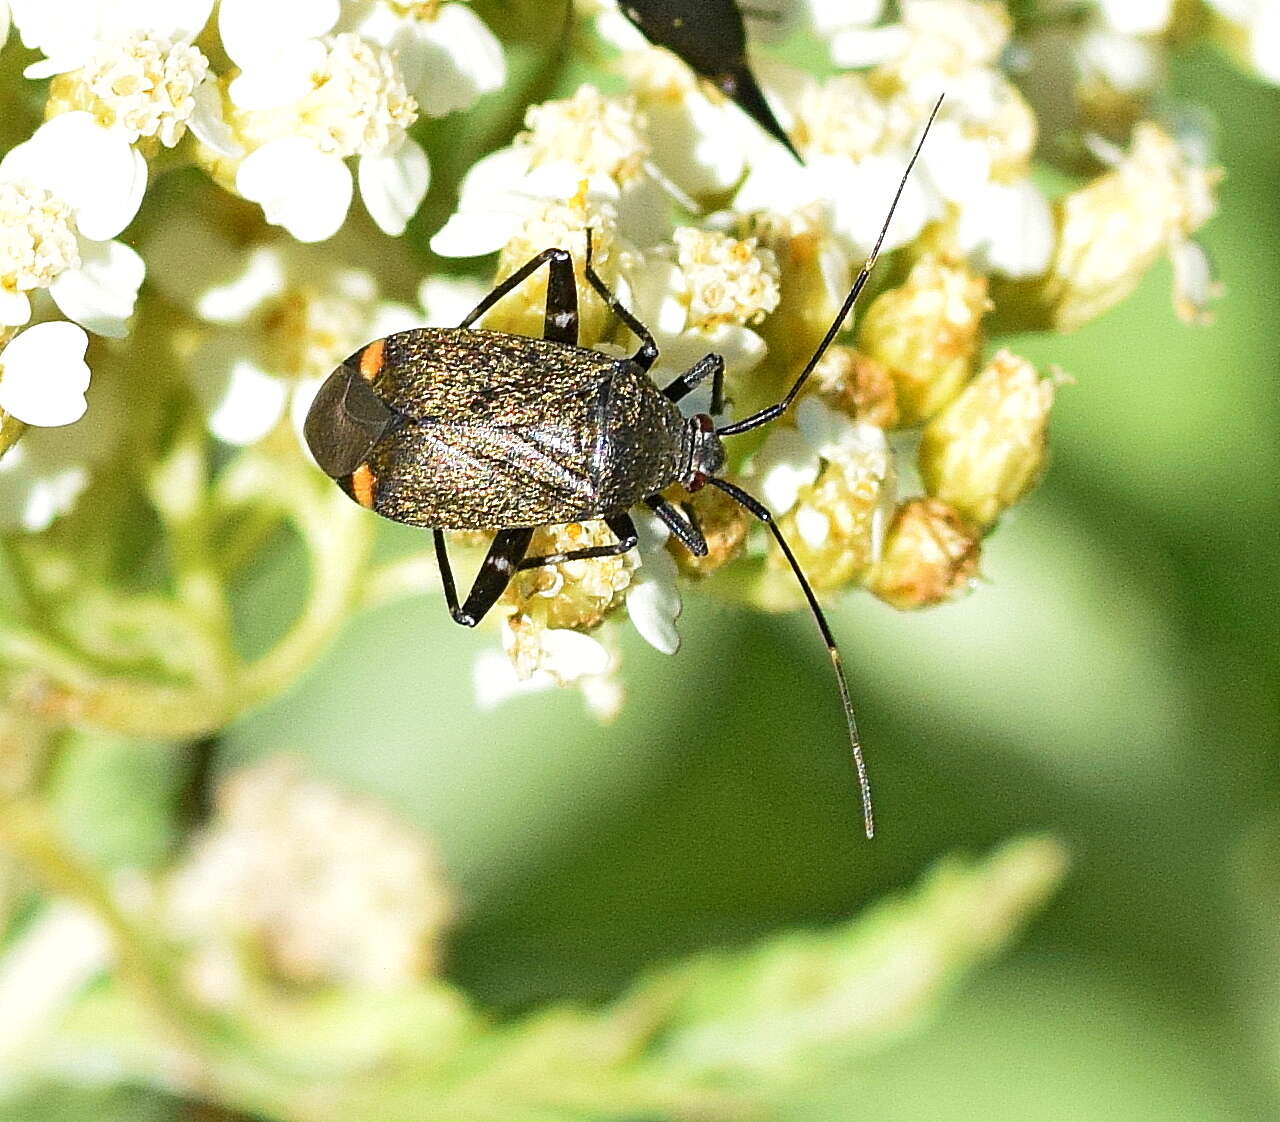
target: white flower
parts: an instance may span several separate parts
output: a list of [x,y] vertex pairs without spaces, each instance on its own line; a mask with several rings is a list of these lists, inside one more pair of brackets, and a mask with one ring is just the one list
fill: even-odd
[[364,38],[390,50],[397,58],[407,86],[425,115],[437,118],[468,107],[481,95],[501,88],[506,82],[506,66],[501,44],[480,18],[466,4],[407,5],[389,0],[376,0],[351,6],[356,10],[339,25],[357,32]]
[[[812,396],[802,398],[795,408],[795,427],[777,425],[751,460],[746,476],[776,517],[794,510],[802,490],[816,482],[829,464],[843,473],[846,487],[853,491],[863,487],[873,493],[874,501],[869,529],[871,561],[879,557],[895,495],[893,458],[883,430],[873,425],[850,421]],[[796,510],[796,526],[807,547],[820,548],[830,531],[829,515],[817,509],[801,508]]]
[[[346,159],[356,158],[359,192],[370,215],[384,232],[398,236],[420,204],[430,181],[426,152],[405,132],[418,115],[392,52],[347,32],[324,38],[284,38],[236,45],[242,72],[230,83],[228,121],[233,137],[249,151],[235,172],[234,189],[244,197],[260,204],[268,221],[285,228],[300,241],[323,241],[334,234],[345,219],[354,190]],[[223,6],[221,18],[225,37],[230,16],[245,5]]]
[[294,761],[279,758],[240,771],[219,787],[216,814],[169,880],[166,904],[172,926],[194,947],[197,988],[208,1001],[234,1001],[242,989],[245,972],[265,963],[278,978],[301,986],[327,983],[396,991],[422,979],[434,969],[439,937],[453,909],[435,852],[417,832],[370,805],[303,775]]
[[0,48],[2,48],[6,42],[8,37],[10,26],[10,13],[8,4],[8,0],[0,0]]
[[371,339],[422,324],[422,317],[411,309],[380,299],[375,279],[365,270],[343,267],[322,250],[282,241],[243,250],[225,243],[216,233],[195,223],[164,226],[147,248],[155,281],[172,298],[191,307],[196,315],[214,327],[193,350],[190,363],[198,391],[208,410],[210,431],[225,443],[250,444],[271,431],[287,411],[298,424],[320,382],[341,361]]
[[87,406],[85,395],[91,373],[84,360],[89,338],[79,326],[62,321],[36,324],[19,333],[0,350],[0,409],[28,425],[51,427],[71,424],[83,415]]
[[651,245],[667,237],[669,204],[663,187],[653,175],[642,120],[629,100],[604,96],[588,84],[568,98],[531,107],[526,115],[527,130],[516,138],[515,144],[477,161],[460,184],[458,210],[432,239],[432,249],[443,256],[475,256],[499,249],[517,235],[528,220],[549,202],[583,198],[594,207],[612,204],[626,239],[638,245]]
[[14,22],[26,47],[40,50],[47,58],[27,68],[27,77],[45,77],[78,69],[83,66],[107,43],[126,39],[140,32],[147,32],[172,42],[182,41],[189,44],[205,26],[214,0],[9,0]]

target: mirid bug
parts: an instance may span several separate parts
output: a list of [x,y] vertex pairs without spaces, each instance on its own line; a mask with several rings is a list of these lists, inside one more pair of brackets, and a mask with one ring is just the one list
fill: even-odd
[[749,66],[746,54],[746,33],[742,12],[734,0],[620,0],[620,8],[625,17],[653,43],[672,51],[700,76],[737,104],[770,135],[782,143],[798,162],[801,158],[767,102]]
[[[588,230],[585,279],[641,343],[634,355],[619,360],[578,345],[577,292],[571,256],[559,247],[541,252],[491,291],[456,329],[414,329],[373,341],[347,359],[322,385],[305,420],[304,435],[318,465],[357,503],[395,521],[432,529],[445,597],[454,621],[474,627],[496,603],[517,570],[625,553],[638,544],[630,509],[644,503],[694,555],[705,556],[709,547],[695,521],[661,495],[672,484],[695,491],[710,483],[728,495],[768,528],[795,574],[830,654],[848,727],[868,838],[875,830],[869,785],[839,648],[809,583],[769,510],[749,493],[718,475],[726,459],[721,439],[763,426],[785,413],[838,333],[869,277],[905,184],[925,140],[922,135],[900,183],[876,243],[822,341],[782,400],[745,418],[717,428],[711,416],[722,412],[724,362],[710,353],[660,390],[647,374],[660,353],[649,330],[619,302],[593,268]],[[543,339],[471,328],[491,307],[545,264],[549,268]],[[616,543],[551,555],[526,555],[536,527],[603,518]],[[459,602],[443,531],[492,530],[496,533],[465,601]],[[712,411],[685,418],[675,404],[709,376],[712,380]]]

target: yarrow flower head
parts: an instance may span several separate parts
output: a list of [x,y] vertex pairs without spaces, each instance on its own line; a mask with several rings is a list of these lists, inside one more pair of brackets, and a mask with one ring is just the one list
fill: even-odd
[[430,181],[426,153],[406,132],[419,114],[393,53],[350,32],[327,34],[339,15],[336,4],[288,10],[261,35],[254,35],[261,5],[229,0],[220,7],[219,24],[227,51],[241,68],[228,85],[224,112],[234,151],[206,144],[203,158],[220,182],[262,206],[268,221],[282,226],[300,241],[320,241],[331,237],[345,220],[353,194],[352,176],[344,161],[357,159],[360,195],[373,220],[386,232],[397,236],[420,204]]
[[191,974],[197,991],[211,1004],[233,1004],[251,981],[256,964],[263,961],[275,979],[296,985],[336,984],[374,990],[393,990],[428,976],[436,967],[439,938],[454,909],[437,857],[425,840],[415,831],[372,806],[302,774],[296,761],[279,758],[239,771],[219,787],[215,817],[170,876],[163,895],[171,928],[194,952]]

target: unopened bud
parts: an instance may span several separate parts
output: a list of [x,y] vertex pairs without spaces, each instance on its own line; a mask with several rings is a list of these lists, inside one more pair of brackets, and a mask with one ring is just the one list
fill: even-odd
[[884,292],[870,305],[859,329],[858,349],[887,367],[896,387],[901,420],[905,425],[929,419],[952,399],[969,378],[980,340],[981,319],[989,307],[986,279],[974,275],[963,265],[949,263],[929,254],[916,263],[903,286]]
[[1030,363],[1003,349],[959,396],[925,428],[919,451],[919,468],[928,493],[949,504],[978,527],[986,527],[1035,485],[1047,458],[1046,427],[1056,388],[1054,380],[1041,377]]
[[1039,321],[1061,332],[1078,328],[1113,307],[1131,293],[1147,270],[1164,254],[1183,244],[1216,211],[1214,189],[1221,172],[1197,165],[1170,135],[1151,123],[1136,127],[1131,152],[1112,170],[1085,187],[1068,195],[1058,206],[1058,246],[1048,274],[1029,291],[1042,306]]
[[681,570],[693,576],[705,576],[715,571],[739,555],[745,543],[748,531],[754,519],[742,506],[716,487],[706,487],[685,499],[692,512],[708,546],[708,554],[704,557],[695,556],[677,542],[672,545],[671,550]]
[[909,501],[899,508],[889,529],[881,560],[872,571],[867,584],[873,593],[898,609],[905,610],[926,607],[946,601],[967,590],[976,576],[980,552],[980,534],[954,508],[937,499],[923,498]]
[[896,387],[888,369],[884,364],[850,347],[835,344],[827,352],[813,372],[813,390],[828,405],[852,419],[884,429],[890,429],[898,423],[899,417]]

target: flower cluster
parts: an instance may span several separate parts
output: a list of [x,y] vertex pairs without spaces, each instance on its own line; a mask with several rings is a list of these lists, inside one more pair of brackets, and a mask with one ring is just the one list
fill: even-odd
[[[1186,4],[1097,2],[1036,15],[997,0],[903,0],[899,4],[772,0],[746,10],[750,65],[795,153],[672,52],[651,45],[612,0],[571,4],[569,50],[593,38],[589,71],[534,104],[507,104],[510,126],[460,160],[435,158],[441,202],[428,243],[439,263],[425,282],[405,231],[429,189],[434,118],[465,109],[507,83],[502,45],[463,0],[330,0],[284,5],[204,0],[13,0],[6,8],[24,45],[40,56],[24,71],[43,100],[43,118],[0,159],[0,450],[14,446],[26,426],[85,425],[106,434],[108,402],[145,399],[157,434],[176,410],[221,443],[310,467],[295,436],[317,387],[336,364],[371,340],[414,325],[455,325],[483,296],[472,261],[495,253],[498,282],[551,246],[569,251],[578,288],[578,343],[619,356],[637,343],[585,273],[589,242],[597,276],[652,333],[660,353],[650,375],[662,387],[713,353],[725,363],[722,425],[779,401],[820,347],[866,257],[879,242],[881,265],[791,409],[752,439],[727,438],[724,474],[769,505],[814,587],[829,595],[858,586],[901,608],[934,605],[972,586],[984,537],[1040,477],[1058,373],[1038,370],[1002,345],[1010,331],[1074,331],[1122,301],[1161,257],[1173,261],[1175,313],[1191,323],[1207,320],[1219,289],[1196,234],[1214,213],[1217,178],[1203,130],[1163,111],[1169,45],[1208,28],[1262,74],[1273,74],[1267,6],[1214,1],[1189,24]],[[486,703],[540,685],[578,683],[601,716],[617,711],[618,622],[626,617],[657,650],[677,649],[678,573],[714,580],[767,607],[798,602],[775,545],[724,492],[673,487],[664,498],[696,521],[709,549],[696,558],[656,518],[639,518],[640,550],[519,571],[494,610],[502,643],[477,664],[477,696]],[[17,498],[5,524],[39,530],[74,508],[105,458],[98,441],[35,436],[0,463],[0,487]],[[538,271],[486,313],[483,327],[538,336],[546,320],[547,274]],[[609,546],[614,536],[602,521],[539,528],[530,549],[541,556]],[[770,41],[789,36],[828,63],[814,74],[769,54]],[[680,402],[688,414],[713,411],[709,377]],[[164,370],[142,396],[129,391],[132,365]],[[90,364],[122,378],[110,391],[88,390]],[[1036,161],[1050,161],[1074,181],[1050,191]],[[911,175],[903,176],[935,106],[931,129]],[[401,588],[405,568],[373,589]]]

